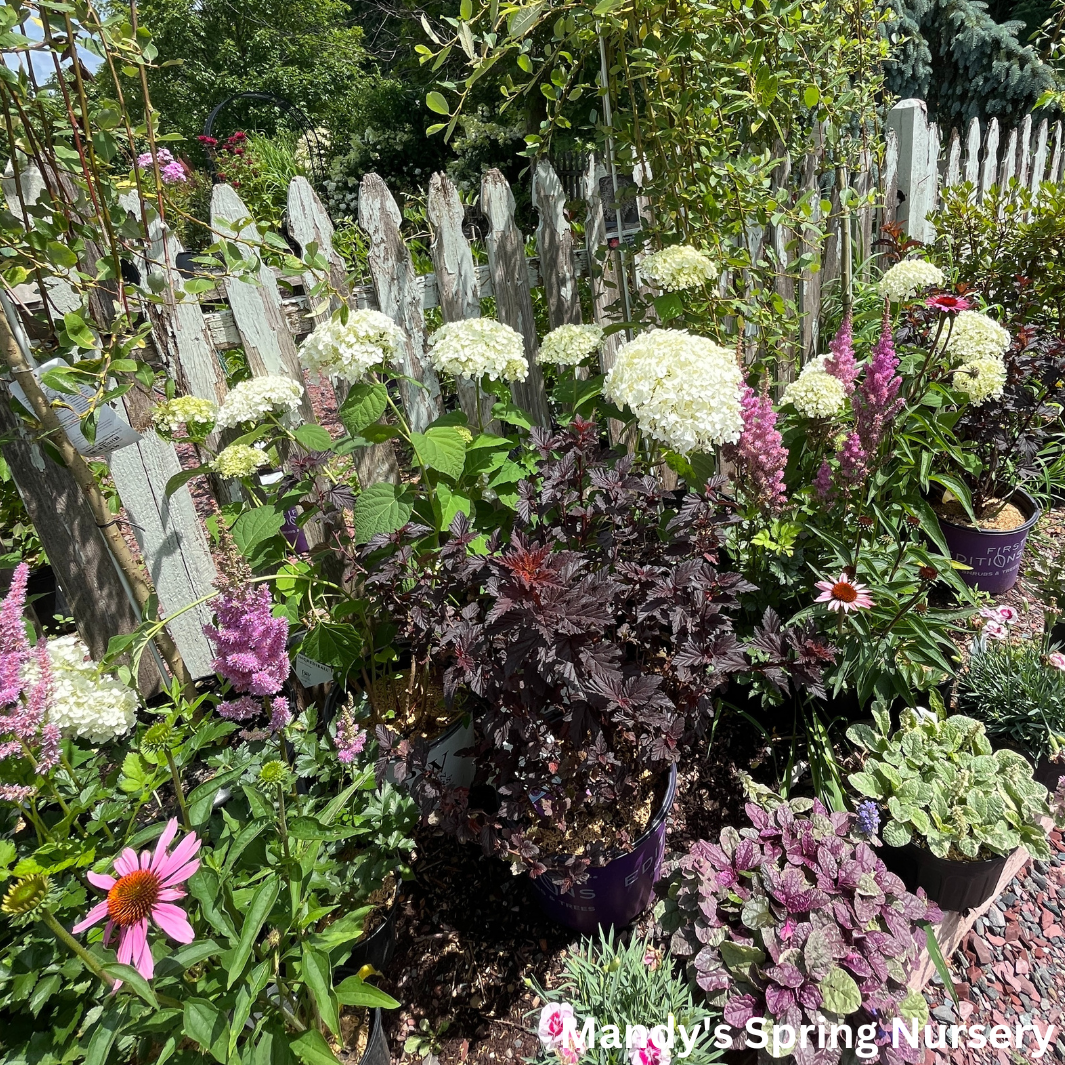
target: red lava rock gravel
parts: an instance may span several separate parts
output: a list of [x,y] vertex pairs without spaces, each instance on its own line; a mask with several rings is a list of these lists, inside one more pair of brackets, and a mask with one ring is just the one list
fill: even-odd
[[[1041,1061],[1065,1062],[1065,888],[1065,845],[1058,830],[1051,834],[1052,861],[1029,863],[980,920],[950,961],[960,1002],[957,1007],[947,994],[937,976],[926,989],[933,1025],[956,1025],[1036,1025],[1043,1033],[1049,1025],[1055,1026],[1054,1041]],[[1007,1065],[1034,1060],[1033,1036],[1028,1032],[1022,1051],[986,1048],[978,1050],[966,1048],[926,1050],[925,1065]]]

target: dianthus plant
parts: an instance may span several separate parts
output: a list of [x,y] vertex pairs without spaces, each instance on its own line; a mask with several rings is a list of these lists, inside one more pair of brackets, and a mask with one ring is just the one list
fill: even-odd
[[509,540],[479,538],[460,515],[438,555],[424,556],[413,547],[424,531],[412,526],[369,543],[367,590],[392,617],[418,664],[442,670],[445,696],[473,709],[478,770],[472,789],[448,787],[426,762],[425,748],[381,733],[382,755],[401,757],[408,772],[422,771],[413,788],[426,816],[461,839],[479,839],[488,852],[503,855],[537,875],[550,871],[567,886],[591,864],[600,865],[632,843],[627,830],[606,828],[575,857],[556,854],[557,841],[574,828],[638,803],[649,779],[660,779],[708,731],[715,712],[715,700],[734,675],[759,673],[781,690],[820,690],[821,671],[832,651],[805,628],[784,630],[772,610],[745,627],[740,616],[740,596],[751,586],[721,565],[721,539],[732,518],[717,480],[677,501],[631,457],[603,451],[595,425],[577,418],[564,432],[532,431],[542,462],[539,475],[520,483],[516,519]]
[[[866,1059],[891,1065],[922,1060],[923,1051],[889,1045],[893,1018],[927,1020],[927,1007],[919,993],[906,991],[908,978],[925,937],[918,922],[940,920],[939,909],[922,897],[908,893],[901,879],[888,871],[872,847],[855,830],[853,814],[827,811],[819,802],[802,798],[786,803],[768,795],[746,807],[751,827],[722,829],[718,844],[697,840],[667,873],[668,898],[662,920],[674,954],[687,959],[690,975],[712,1004],[723,1005],[725,1022],[737,1030],[735,1046],[744,1045],[744,1025],[755,1016],[799,1030],[801,1024],[872,1024],[877,1033],[877,1057]],[[807,1049],[798,1046],[792,1051],[796,1063],[827,1065],[841,1060],[841,1052],[817,1048],[816,1042]]]

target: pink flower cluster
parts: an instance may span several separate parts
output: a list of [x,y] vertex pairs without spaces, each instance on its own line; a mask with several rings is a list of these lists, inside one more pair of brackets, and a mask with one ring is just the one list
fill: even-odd
[[538,1027],[538,1036],[542,1047],[546,1050],[554,1050],[563,1065],[575,1065],[587,1050],[580,1032],[577,1028],[575,1015],[571,1003],[548,1003],[541,1012]]
[[232,686],[239,697],[220,703],[217,713],[225,719],[240,722],[250,721],[264,710],[263,698],[270,697],[270,730],[277,731],[292,720],[287,698],[278,694],[291,670],[287,649],[288,621],[284,618],[275,618],[272,613],[272,598],[268,586],[231,582],[226,585],[215,606],[215,624],[205,626],[204,630],[216,655],[211,667]]
[[[0,607],[0,738],[0,760],[15,756],[29,756],[38,775],[45,774],[59,763],[60,731],[56,725],[45,722],[52,689],[52,671],[46,641],[42,639],[34,650],[29,647],[22,618],[29,572],[25,563],[16,567],[8,594]],[[19,803],[32,794],[33,788],[13,787],[4,790],[0,798]],[[36,662],[36,678],[28,691],[23,670],[33,658]]]
[[785,503],[784,471],[788,460],[788,450],[781,446],[783,436],[776,428],[777,415],[773,408],[767,382],[760,396],[748,385],[744,385],[741,394],[741,412],[743,428],[738,444],[726,446],[725,453],[729,460],[735,463],[750,497],[760,505],[774,511]]
[[[160,176],[164,184],[179,184],[188,180],[188,173],[186,167],[180,160],[176,159],[166,147],[157,149],[155,158],[158,162],[160,170]],[[153,171],[153,157],[151,152],[144,152],[137,157],[136,164],[139,169],[146,171]]]
[[[826,362],[826,368],[841,380],[852,395],[852,406],[855,416],[855,427],[846,437],[836,456],[840,483],[845,486],[859,485],[871,472],[891,421],[903,405],[899,395],[902,379],[897,372],[899,360],[895,352],[888,305],[885,306],[882,330],[860,383],[855,387],[858,370],[854,357],[850,321],[846,318],[831,346],[833,354]],[[826,459],[813,482],[817,498],[826,499],[833,495],[832,470]]]
[[363,752],[367,739],[367,733],[365,729],[360,729],[350,711],[345,709],[338,718],[335,736],[335,742],[338,760],[345,765],[352,763],[357,755]]
[[978,612],[982,621],[980,632],[985,639],[1000,640],[1005,640],[1009,638],[1010,630],[1017,620],[1018,616],[1016,609],[1006,605],[995,607],[984,607]]
[[835,338],[829,344],[831,354],[825,361],[825,370],[843,383],[846,392],[849,396],[854,392],[855,382],[859,374],[859,368],[854,355],[852,318],[852,314],[848,311]]
[[271,593],[265,584],[250,586],[245,585],[229,588],[220,595],[215,608],[216,624],[204,626],[204,630],[215,652],[212,668],[239,692],[260,697],[274,695],[280,690],[291,669],[286,646],[288,631],[288,619],[273,617]]

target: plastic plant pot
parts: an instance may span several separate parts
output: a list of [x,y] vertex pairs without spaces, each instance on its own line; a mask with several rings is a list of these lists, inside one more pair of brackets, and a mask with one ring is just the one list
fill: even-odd
[[664,799],[644,833],[637,839],[631,851],[614,859],[601,867],[591,869],[585,882],[564,893],[546,874],[530,879],[532,890],[543,912],[552,919],[582,934],[594,933],[598,928],[623,927],[631,923],[651,902],[655,883],[659,878],[665,847],[666,820],[674,801],[677,781],[677,770],[675,764],[671,769]]
[[879,853],[888,868],[902,878],[911,893],[920,886],[942,910],[962,912],[978,907],[995,895],[1009,856],[998,856],[988,860],[960,861],[939,858],[928,850],[911,843],[899,848],[884,846]]

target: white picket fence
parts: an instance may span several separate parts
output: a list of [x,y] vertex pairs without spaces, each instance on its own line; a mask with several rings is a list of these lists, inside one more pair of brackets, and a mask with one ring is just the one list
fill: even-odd
[[[403,399],[414,429],[422,429],[443,411],[446,397],[427,357],[426,309],[438,307],[444,322],[480,315],[481,299],[493,295],[498,318],[522,333],[531,367],[528,379],[515,387],[515,401],[543,425],[550,419],[542,375],[535,361],[538,344],[531,292],[542,287],[551,328],[582,320],[579,284],[587,277],[595,321],[606,324],[620,320],[620,279],[633,273],[607,245],[614,218],[605,217],[600,193],[606,169],[592,156],[582,179],[586,241],[578,248],[564,209],[569,198],[550,163],[538,161],[532,175],[538,257],[525,257],[526,238],[515,222],[512,190],[499,170],[484,175],[479,206],[488,223],[484,241],[486,264],[478,265],[462,227],[463,207],[453,183],[443,174],[433,176],[428,197],[433,273],[419,275],[400,231],[402,212],[377,174],[362,179],[358,222],[369,238],[371,285],[348,291],[344,264],[333,246],[333,224],[307,180],[296,178],[288,190],[287,233],[301,250],[314,242],[327,261],[333,288],[352,306],[381,308],[404,332],[403,373],[424,386],[405,386]],[[778,166],[776,181],[800,192],[831,186],[826,238],[795,234],[783,223],[748,234],[754,260],[767,248],[782,268],[775,284],[782,297],[797,304],[800,316],[794,354],[801,364],[817,351],[822,292],[874,252],[875,233],[884,223],[901,222],[916,239],[931,239],[927,218],[942,188],[970,179],[984,195],[992,183],[1014,176],[1031,189],[1060,177],[1062,126],[1032,128],[1031,120],[1002,138],[994,121],[984,133],[974,121],[964,146],[956,133],[945,143],[919,101],[904,101],[890,113],[882,162],[868,150],[851,182],[860,195],[882,189],[880,206],[867,202],[852,218],[841,210],[837,174],[825,179],[825,146],[817,130],[806,158]],[[183,247],[158,221],[144,237],[138,265],[143,279],[154,273],[164,281],[164,303],[145,303],[157,356],[179,392],[223,401],[228,390],[221,353],[240,346],[253,374],[284,374],[303,381],[296,346],[317,322],[302,291],[284,289],[273,269],[263,264],[256,285],[228,277],[199,301],[179,298],[182,280],[174,264]],[[134,389],[118,403],[119,414],[142,433],[138,444],[113,452],[109,468],[165,616],[174,616],[172,634],[193,677],[210,673],[210,650],[201,628],[210,616],[208,606],[185,609],[209,591],[216,575],[204,530],[187,487],[164,499],[165,483],[182,468],[176,449],[147,428],[149,399]],[[135,616],[101,537],[67,472],[49,461],[8,412],[0,411],[0,430],[19,434],[3,450],[82,632],[98,656],[112,634],[129,631]],[[218,184],[212,198],[212,223],[257,251],[260,239],[236,190]],[[364,457],[359,472],[364,483],[397,475],[391,444],[383,444]],[[803,250],[818,253],[821,268],[803,270],[798,278],[787,268]],[[459,382],[454,399],[476,420],[476,391]],[[617,333],[605,344],[601,367],[608,369],[625,334]],[[31,204],[41,189],[25,174],[22,197]],[[21,210],[12,181],[4,189],[11,211]],[[49,301],[63,308],[63,283],[50,287]],[[4,308],[28,348],[16,308]],[[305,422],[315,418],[308,400],[298,412]],[[127,203],[133,217],[140,217],[136,202]],[[336,307],[320,308],[319,319]]]

